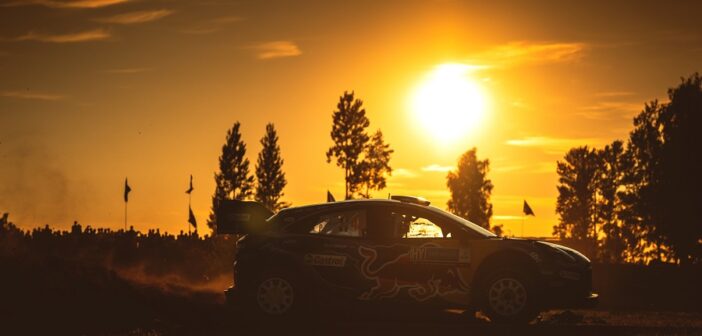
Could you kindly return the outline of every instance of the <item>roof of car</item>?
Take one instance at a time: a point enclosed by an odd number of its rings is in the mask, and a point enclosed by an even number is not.
[[[415,205],[411,203],[388,199],[353,199],[351,200],[347,200],[323,203],[292,207],[284,209],[279,212],[280,215],[292,215],[300,213],[321,211],[334,208],[350,207],[360,205],[379,205],[383,204],[388,205],[401,205],[399,204]]]

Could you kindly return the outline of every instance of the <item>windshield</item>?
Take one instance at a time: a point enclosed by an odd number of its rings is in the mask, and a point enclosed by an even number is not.
[[[440,209],[433,206],[429,206],[428,208],[435,212],[440,214],[444,216],[447,216],[463,225],[465,227],[478,234],[487,238],[492,237],[497,237],[497,235],[486,229],[465,219],[461,217],[446,211]]]

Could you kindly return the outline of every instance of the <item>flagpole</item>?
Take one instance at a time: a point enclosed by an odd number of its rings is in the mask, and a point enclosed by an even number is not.
[[[125,201],[125,214],[124,219],[125,217],[124,225],[124,229],[126,233],[127,230],[127,207],[128,203],[129,202]]]
[[[524,224],[526,215],[524,216],[522,216],[521,234],[521,237],[524,238]]]
[[[188,193],[189,197],[189,211],[191,211],[191,202],[192,192]],[[191,223],[188,221],[187,225],[188,229],[188,234],[190,237],[191,233],[191,227],[190,229]]]

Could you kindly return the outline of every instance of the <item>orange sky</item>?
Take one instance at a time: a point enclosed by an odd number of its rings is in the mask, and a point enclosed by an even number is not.
[[[493,184],[494,224],[502,223],[512,233],[520,235],[522,199],[528,200],[537,215],[526,220],[525,234],[546,237],[557,220],[555,162],[573,145],[599,146],[627,136],[632,117],[649,99],[665,97],[667,88],[702,67],[702,28],[697,17],[702,4],[630,1],[574,3],[549,2],[373,1],[233,1],[9,0],[0,3],[0,212],[10,212],[11,221],[25,228],[48,224],[66,230],[74,219],[93,226],[119,228],[123,225],[122,183],[127,175],[133,190],[129,205],[129,222],[138,229],[159,228],[172,232],[187,228],[187,176],[194,174],[193,210],[203,227],[210,208],[214,173],[227,128],[239,120],[253,166],[266,123],[274,122],[279,133],[288,182],[284,199],[296,205],[324,201],[327,188],[340,198],[343,194],[343,171],[325,161],[325,151],[330,145],[331,114],[343,90],[354,90],[367,109],[372,129],[380,128],[395,151],[391,164],[395,170],[386,189],[374,195],[386,198],[388,193],[422,195],[444,209],[448,196],[444,178],[462,152],[476,145],[480,158],[490,158]],[[411,110],[412,92],[433,69],[446,62],[480,67],[469,76],[483,88],[489,103],[484,118],[461,138],[445,144],[420,125]]]

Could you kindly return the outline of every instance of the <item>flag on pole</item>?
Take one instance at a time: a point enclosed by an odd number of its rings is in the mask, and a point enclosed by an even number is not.
[[[124,201],[125,203],[128,202],[128,195],[131,190],[130,185],[129,187],[127,178],[125,178],[124,195]]]
[[[193,185],[193,178],[191,173],[190,178],[189,186],[188,190],[185,191],[185,193],[190,194],[194,190]]]
[[[196,219],[193,212],[191,207],[189,205],[189,216],[188,221],[196,230],[197,228],[197,224]]]
[[[523,211],[524,215],[529,216],[527,215],[535,216],[534,212],[533,211],[526,201],[527,200],[524,200],[523,207]]]
[[[335,202],[335,199],[329,190],[327,190],[327,202]]]

